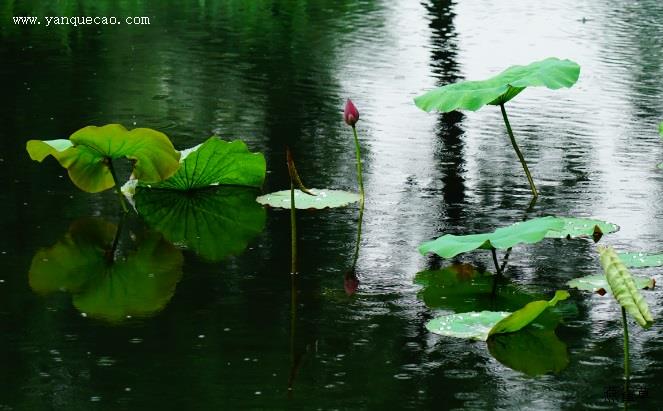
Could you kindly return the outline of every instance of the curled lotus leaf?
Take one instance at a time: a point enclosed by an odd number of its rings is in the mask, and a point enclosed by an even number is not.
[[[153,183],[166,179],[175,173],[179,166],[179,154],[165,134],[148,128],[138,128],[129,130],[118,124],[110,124],[101,127],[87,126],[73,133],[68,140],[63,139],[46,141],[32,140],[27,142],[26,149],[33,160],[41,162],[48,156],[52,156],[66,169],[72,182],[83,191],[94,193],[112,188],[115,184],[109,165],[113,159],[126,158],[133,162],[133,175],[144,182]]]
[[[613,295],[620,305],[644,328],[648,328],[653,322],[653,318],[644,297],[640,293],[630,273],[627,268],[611,247],[599,247],[600,262]]]
[[[567,88],[572,86],[578,81],[580,66],[575,62],[552,57],[523,66],[519,65],[510,67],[498,74],[488,79],[479,81],[463,81],[440,87],[415,98],[415,104],[421,109],[428,112],[435,110],[441,112],[448,112],[456,110],[466,110],[475,111],[486,105],[498,105],[506,103],[528,87],[542,86],[551,89]]]

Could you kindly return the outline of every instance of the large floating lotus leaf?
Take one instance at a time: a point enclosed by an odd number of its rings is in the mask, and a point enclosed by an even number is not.
[[[628,267],[633,268],[654,267],[663,266],[663,254],[647,254],[640,252],[626,252],[622,253],[618,253],[619,259]]]
[[[455,264],[439,270],[421,272],[416,275],[414,282],[424,288],[417,294],[429,308],[446,309],[458,312],[463,312],[477,310],[516,310],[536,298],[510,283],[505,283],[505,280],[495,276],[488,272],[483,272],[468,264]]]
[[[163,233],[169,241],[186,246],[204,258],[211,261],[219,261],[229,255],[237,254],[243,251],[251,240],[255,238],[264,228],[267,213],[255,200],[255,190],[241,187],[221,187],[191,192],[184,192],[169,190],[152,190],[139,187],[134,197],[136,208],[145,221],[153,228]]]
[[[119,124],[110,124],[102,127],[90,126],[80,129],[70,136],[70,140],[53,140],[49,141],[29,140],[26,147],[31,159],[41,162],[46,156],[51,155],[67,170],[72,182],[82,190],[93,193],[112,188],[115,184],[108,165],[108,160],[126,157],[134,162],[133,175],[145,183],[154,183],[170,177],[178,168],[179,155],[166,135],[152,129],[138,128],[129,131]]]
[[[612,292],[605,275],[599,274],[597,275],[591,275],[579,278],[577,278],[567,282],[567,285],[571,288],[576,288],[580,290],[595,292],[602,295],[608,292]],[[635,285],[639,289],[653,289],[655,285],[655,281],[653,278],[639,277],[632,277]]]
[[[345,191],[321,189],[309,189],[315,196],[309,195],[298,190],[295,190],[295,201],[296,209],[319,209],[343,207],[353,203],[358,202],[360,198],[360,194]],[[290,190],[284,190],[263,195],[257,198],[258,203],[272,207],[290,209]]]
[[[613,233],[619,230],[619,226],[599,220],[582,218],[560,217],[556,217],[564,222],[564,227],[560,230],[552,230],[546,234],[546,238],[571,238],[599,236],[605,234]]]
[[[451,258],[459,254],[477,249],[489,249],[492,247],[498,249],[506,249],[521,243],[526,243],[530,244],[538,242],[545,238],[547,233],[554,230],[562,230],[565,223],[562,219],[554,217],[542,217],[516,223],[510,226],[499,228],[492,233],[465,235],[460,236],[448,234],[431,241],[422,244],[419,248],[420,253],[425,254],[431,252],[445,258]]]
[[[192,148],[182,151],[181,164],[176,173],[168,179],[157,184],[151,185],[152,187],[179,190],[189,190],[218,185],[231,185],[255,187],[261,187],[265,178],[266,168],[264,156],[260,153],[251,153],[243,141],[237,140],[230,142],[222,140],[216,137],[211,137],[205,142]],[[147,182],[136,176],[143,184]]]
[[[644,298],[640,293],[629,271],[611,247],[599,247],[600,261],[606,276],[609,285],[614,297],[619,303],[630,315],[634,317],[640,326],[647,328],[652,324],[653,318],[650,312],[647,304]]]
[[[567,299],[570,294],[566,291],[561,290],[556,292],[553,298],[549,301],[545,301],[543,300],[531,302],[519,310],[514,312],[505,318],[501,320],[490,330],[489,335],[505,333],[510,333],[518,331],[532,322],[548,308],[553,307],[560,301]]]
[[[482,311],[480,312],[469,312],[458,314],[445,315],[434,319],[426,323],[426,328],[430,331],[439,335],[478,340],[484,341],[487,340],[489,333],[493,326],[505,317],[509,316],[509,312]]]
[[[502,364],[514,370],[533,376],[549,373],[558,373],[567,367],[569,363],[569,357],[566,345],[556,336],[554,329],[546,327],[542,329],[528,327],[518,332],[514,333],[494,335],[487,339],[487,343],[490,354]]]
[[[578,79],[580,70],[579,65],[569,60],[562,60],[555,58],[549,58],[524,66],[512,66],[499,74],[486,80],[478,81],[463,81],[438,88],[415,98],[415,104],[420,108],[428,112],[435,110],[441,112],[448,112],[456,110],[468,110],[475,111],[487,104],[499,105],[505,103],[514,97],[527,87],[544,86],[550,89],[556,89],[573,86]]]
[[[138,238],[132,248],[122,258],[114,257],[112,246],[117,230],[116,225],[97,219],[82,219],[72,224],[68,233],[51,248],[38,251],[33,259],[29,274],[29,283],[35,292],[46,294],[59,291],[71,292],[75,306],[89,317],[103,319],[114,322],[124,320],[127,316],[142,317],[152,315],[163,308],[172,297],[176,285],[182,274],[183,257],[179,250],[164,240],[160,234],[152,232]],[[123,249],[125,241],[119,241]]]

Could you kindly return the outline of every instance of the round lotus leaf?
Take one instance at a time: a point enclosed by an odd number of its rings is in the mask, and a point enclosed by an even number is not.
[[[567,285],[571,288],[576,288],[579,290],[595,292],[602,295],[606,293],[611,293],[611,289],[604,274],[597,274],[595,275],[590,275],[574,279],[567,282]],[[636,287],[640,289],[652,289],[655,285],[655,281],[653,278],[639,277],[633,277],[634,282]]]
[[[624,253],[618,253],[618,256],[623,263],[628,267],[632,268],[653,267],[663,266],[663,254],[647,254],[639,252],[626,252]]]
[[[569,238],[590,237],[613,233],[619,230],[619,226],[611,223],[594,219],[566,217],[556,217],[561,220],[564,224],[561,230],[551,230],[546,234],[546,238]]]
[[[309,195],[298,190],[295,190],[295,201],[296,209],[320,209],[342,207],[360,201],[360,195],[352,192],[338,190],[318,189],[309,189],[315,196]],[[291,195],[290,190],[284,190],[260,196],[256,199],[258,203],[272,207],[289,209],[291,208],[290,199]]]

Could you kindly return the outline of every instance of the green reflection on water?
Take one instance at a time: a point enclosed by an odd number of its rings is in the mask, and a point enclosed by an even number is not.
[[[139,233],[126,238],[122,236],[122,223],[118,226],[105,220],[93,218],[83,218],[74,222],[67,233],[52,247],[39,250],[33,257],[29,272],[29,282],[32,289],[39,294],[49,294],[60,291],[71,292],[74,306],[87,316],[114,322],[121,321],[129,317],[145,317],[153,315],[159,311],[169,302],[182,275],[183,256],[178,249],[164,240],[160,234],[152,232]]]
[[[255,200],[256,190],[237,187],[223,187],[212,189],[181,192],[170,190],[155,190],[138,188],[134,197],[137,210],[143,218],[150,226],[159,231],[171,242],[185,246],[208,261],[219,261],[230,255],[239,254],[265,228],[266,212]]]

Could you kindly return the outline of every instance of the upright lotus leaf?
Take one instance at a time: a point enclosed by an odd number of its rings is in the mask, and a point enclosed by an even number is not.
[[[589,291],[602,295],[607,293],[611,293],[611,289],[607,281],[606,276],[602,274],[590,275],[574,279],[567,282],[567,285],[571,288],[577,288],[578,290]],[[653,289],[656,283],[654,278],[638,277],[632,277],[636,287],[639,289]]]
[[[658,253],[656,254],[648,254],[640,252],[624,252],[618,254],[619,259],[629,268],[633,268],[656,267],[663,266],[663,254]]]
[[[238,254],[244,250],[250,241],[265,229],[266,212],[255,200],[255,190],[244,187],[221,187],[191,192],[183,192],[171,190],[152,190],[138,187],[134,199],[137,211],[150,226],[160,232],[171,242],[185,246],[209,261],[220,261],[229,255]]]
[[[561,230],[552,230],[546,234],[546,238],[567,238],[590,237],[599,238],[603,235],[613,233],[619,230],[619,226],[618,225],[603,221],[594,219],[581,218],[563,217],[557,217],[565,223]]]
[[[524,307],[501,320],[490,330],[489,335],[515,332],[523,328],[532,322],[548,308],[553,307],[560,301],[567,299],[569,295],[568,291],[558,290],[550,301],[544,301],[542,300],[529,303]]]
[[[468,264],[454,264],[438,270],[423,271],[416,274],[414,282],[423,287],[417,296],[422,299],[429,308],[444,309],[460,312],[487,310],[493,310],[498,307],[503,310],[515,310],[538,298],[509,282],[505,278],[496,276],[491,273],[479,270]]]
[[[52,247],[37,252],[33,258],[29,273],[29,284],[35,292],[42,294],[64,291],[72,294],[74,305],[88,316],[115,322],[123,320],[128,316],[141,317],[152,315],[164,307],[172,297],[177,283],[182,275],[183,257],[179,250],[164,240],[160,234],[152,232],[136,236],[134,245],[115,241],[120,234],[116,225],[99,219],[82,219],[73,223],[65,236]],[[115,252],[126,251],[123,258],[115,258]],[[119,243],[122,250],[114,249]]]
[[[53,140],[49,141],[31,140],[26,144],[27,151],[32,159],[40,162],[50,154],[65,168],[74,184],[84,191],[93,193],[103,191],[115,186],[111,160],[125,157],[133,161],[133,175],[145,183],[155,183],[171,176],[178,168],[179,154],[165,134],[148,128],[137,128],[130,131],[118,124],[110,124],[101,127],[91,126],[85,127],[72,134],[68,140]]]
[[[468,110],[475,111],[488,104],[497,105],[506,103],[527,87],[543,86],[552,89],[567,88],[573,86],[578,80],[580,69],[578,64],[569,60],[562,60],[552,57],[523,66],[516,65],[509,68],[497,75],[486,80],[478,81],[463,81],[438,88],[415,98],[415,104],[420,108],[428,112],[435,110],[441,112],[448,112],[456,110]]]
[[[531,244],[543,240],[548,232],[555,230],[562,230],[565,224],[562,219],[550,216],[533,219],[497,229],[493,233],[466,235],[460,236],[448,234],[440,237],[435,240],[424,243],[418,248],[421,254],[432,252],[444,258],[451,258],[459,254],[477,249],[506,249],[521,243]]]
[[[567,367],[569,363],[569,354],[566,346],[556,335],[553,327],[537,328],[528,327],[515,333],[493,335],[486,341],[490,353],[497,361],[514,370],[533,376],[542,375],[548,373],[558,373]]]
[[[191,190],[218,185],[231,185],[255,187],[261,187],[265,178],[266,168],[264,156],[260,153],[251,153],[244,142],[237,140],[230,142],[222,140],[216,137],[212,137],[203,143],[192,148],[182,151],[181,164],[176,173],[168,179],[157,184],[150,185],[151,187],[177,190]],[[150,182],[135,176],[142,184]]]
[[[361,197],[359,194],[340,190],[314,189],[308,190],[315,195],[309,195],[298,190],[295,191],[295,209],[319,209],[343,207],[359,201]],[[291,209],[290,194],[290,190],[282,190],[257,197],[256,201],[261,204],[276,208]]]
[[[630,315],[634,317],[638,324],[644,328],[648,328],[654,321],[644,297],[640,294],[632,277],[628,270],[611,247],[599,247],[600,261],[606,276],[609,285],[614,297],[619,303]]]

